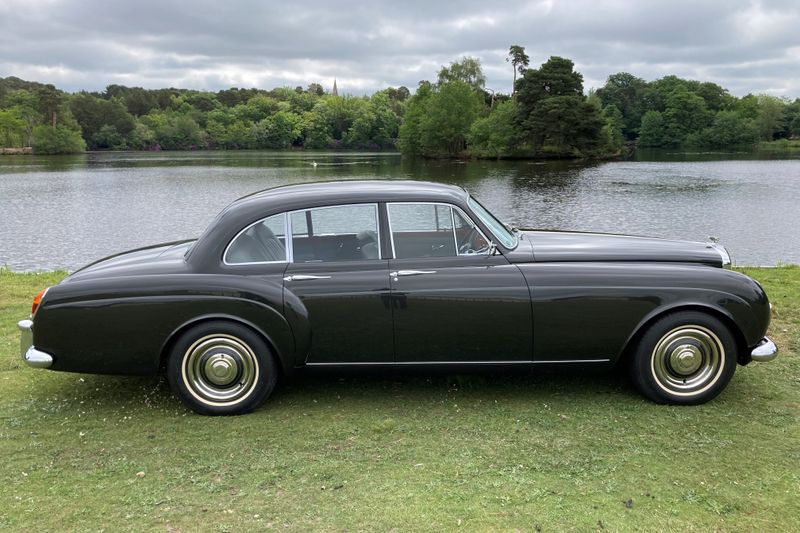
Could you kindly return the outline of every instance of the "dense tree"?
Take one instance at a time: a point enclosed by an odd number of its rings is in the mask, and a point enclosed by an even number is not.
[[[405,113],[403,122],[399,128],[398,141],[397,145],[403,154],[413,156],[419,156],[423,155],[423,144],[422,139],[423,123],[426,117],[428,103],[433,95],[434,87],[430,82],[424,81],[419,84],[416,92],[410,99]]]
[[[758,138],[758,133],[752,120],[745,119],[739,112],[733,111],[719,111],[715,116],[712,125],[703,131],[701,138],[701,143],[706,146],[713,148],[719,148],[752,144],[756,142]]]
[[[301,117],[289,111],[279,111],[274,114],[262,120],[255,126],[254,133],[254,138],[257,148],[278,149],[290,148],[299,138],[302,132],[302,121]]]
[[[553,56],[538,69],[527,69],[522,77],[518,80],[516,89],[517,93],[517,99],[520,105],[519,110],[523,117],[527,117],[535,108],[539,102],[547,98],[562,96],[581,97],[583,92],[583,76],[574,70],[574,63],[569,59]]]
[[[496,105],[488,116],[477,119],[471,126],[467,140],[472,154],[478,157],[489,158],[499,158],[524,154],[524,148],[519,136],[519,131],[516,126],[517,109],[515,100],[507,100]]]
[[[346,137],[348,147],[355,148],[381,149],[393,147],[397,139],[400,119],[393,109],[388,95],[384,92],[378,92],[370,98],[368,104],[356,118]]]
[[[479,92],[483,90],[486,80],[485,74],[483,72],[480,60],[473,57],[463,57],[461,60],[453,62],[448,66],[441,68],[438,74],[438,84],[442,85],[453,82],[460,81],[470,86],[474,91]]]
[[[517,121],[522,136],[533,150],[533,154],[558,157],[586,156],[599,154],[603,145],[611,142],[602,138],[606,121],[602,114],[600,101],[596,96],[588,100],[583,94],[582,76],[574,70],[573,61],[564,58],[553,56],[538,69],[528,69],[517,83]]]
[[[474,157],[589,156],[619,153],[634,142],[643,147],[703,147],[720,148],[800,136],[800,102],[761,94],[736,98],[720,85],[668,76],[649,82],[623,72],[611,75],[601,89],[584,97],[582,77],[569,59],[554,56],[536,69],[528,68],[529,59],[521,45],[510,46],[507,60],[513,68],[514,92],[507,96],[484,88],[486,79],[478,59],[466,57],[441,68],[434,83],[422,81],[413,96],[406,87],[389,87],[368,97],[328,95],[320,84],[272,89],[234,88],[213,92],[172,88],[154,89],[109,85],[103,91],[66,94],[53,86],[14,78],[0,78],[0,144],[9,147],[34,146],[39,153],[90,149],[284,149],[293,147],[370,149],[399,148],[405,155]],[[75,134],[84,139],[76,143]]]
[[[649,110],[642,117],[638,144],[643,147],[660,147],[665,145],[664,134],[665,130],[664,125],[665,122],[661,112],[654,110]]]
[[[614,106],[622,115],[623,126],[622,133],[627,139],[636,139],[645,105],[644,100],[647,83],[642,79],[625,72],[609,75],[605,85],[595,92],[605,106]]]
[[[786,136],[791,137],[800,137],[800,97],[787,107],[786,114]]]
[[[16,148],[25,146],[26,139],[26,123],[21,115],[19,109],[15,108],[0,110],[0,147],[12,147]]]
[[[452,156],[462,154],[466,148],[467,136],[471,126],[484,108],[483,99],[474,89],[471,85],[463,81],[457,80],[440,85],[427,102],[426,115],[422,122],[422,132],[423,153],[427,155],[440,156],[445,155]]]
[[[34,152],[38,154],[64,154],[81,152],[86,149],[86,145],[79,132],[65,125],[59,124],[55,126],[42,124],[35,127],[33,131],[33,135],[32,144]]]
[[[135,128],[135,119],[127,110],[126,106],[117,97],[107,100],[95,97],[88,93],[82,92],[71,96],[69,103],[69,107],[73,115],[80,125],[85,142],[91,149],[102,148],[110,148],[109,141],[109,129],[101,137],[96,137],[104,126],[112,126],[114,131],[123,141],[114,143],[115,149],[125,148],[124,138]]]
[[[677,87],[665,97],[666,102],[663,114],[663,126],[665,130],[662,135],[662,145],[674,147],[681,146],[690,134],[700,131],[709,125],[713,119],[713,115],[707,108],[703,98],[689,91],[684,87]]]
[[[756,118],[756,125],[759,135],[762,140],[769,141],[775,139],[777,133],[784,129],[784,122],[786,110],[789,104],[784,100],[773,96],[763,95],[757,96],[758,106],[758,114]]]
[[[624,144],[625,140],[624,134],[625,128],[624,118],[622,113],[614,104],[604,106],[602,114],[605,122],[603,134],[603,141],[611,152],[617,152],[621,150]],[[602,105],[599,101],[597,105]]]

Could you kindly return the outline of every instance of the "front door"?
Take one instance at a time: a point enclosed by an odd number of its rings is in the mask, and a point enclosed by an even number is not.
[[[306,362],[310,365],[325,365],[367,363],[391,364],[393,360],[393,340],[388,261],[380,257],[380,235],[378,225],[378,209],[376,204],[359,204],[312,209],[290,213],[291,238],[290,245],[291,260],[284,276],[284,300],[287,311],[299,315],[295,323],[306,324],[309,329],[305,332],[295,332],[296,336],[310,335],[310,345]]]
[[[532,361],[532,328],[530,294],[527,284],[519,269],[500,254],[493,254],[488,240],[462,210],[446,204],[408,203],[394,203],[387,206],[394,259],[389,259],[394,317],[395,358],[397,363],[526,363]]]

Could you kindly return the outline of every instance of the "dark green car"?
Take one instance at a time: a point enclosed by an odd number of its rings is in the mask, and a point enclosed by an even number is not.
[[[770,304],[759,283],[730,269],[728,252],[718,244],[675,241],[618,235],[518,230],[505,226],[462,188],[430,183],[395,181],[353,182],[285,186],[246,196],[227,207],[197,240],[160,245],[122,253],[86,266],[37,296],[30,320],[21,321],[23,358],[30,366],[76,372],[150,375],[165,367],[173,388],[188,406],[202,414],[238,414],[254,409],[266,399],[281,376],[303,369],[382,368],[451,369],[455,371],[484,367],[605,366],[626,364],[639,391],[658,403],[699,404],[722,392],[738,365],[775,358],[778,349],[765,335],[770,319]]]

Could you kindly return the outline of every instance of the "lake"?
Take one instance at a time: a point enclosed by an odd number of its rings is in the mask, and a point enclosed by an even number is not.
[[[278,185],[311,181],[357,179],[419,179],[463,185],[503,220],[520,227],[623,233],[702,241],[714,235],[729,249],[736,265],[770,265],[800,262],[800,159],[754,159],[749,154],[641,154],[634,160],[605,162],[477,161],[408,161],[393,153],[317,152],[237,152],[90,153],[78,156],[0,156],[0,263],[15,271],[75,269],[95,259],[124,250],[155,243],[196,237],[223,207],[242,195]]]

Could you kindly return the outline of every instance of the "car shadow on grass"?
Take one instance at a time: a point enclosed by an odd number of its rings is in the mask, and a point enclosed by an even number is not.
[[[603,398],[611,398],[615,401],[640,403],[642,399],[621,373],[615,371],[583,372],[550,369],[534,373],[528,372],[492,371],[484,373],[456,374],[384,373],[356,374],[303,374],[281,378],[268,401],[256,412],[269,411],[271,405],[286,404],[292,405],[324,403],[330,400],[361,403],[373,400],[376,406],[385,405],[388,398],[401,399],[405,405],[415,402],[421,405],[457,395],[476,401],[502,399],[512,401],[547,402],[557,398],[566,398],[578,405],[593,405]],[[39,376],[30,392],[30,401],[35,404],[38,400],[111,411],[137,409],[154,409],[185,412],[183,406],[170,389],[165,376],[137,377],[54,373]]]

